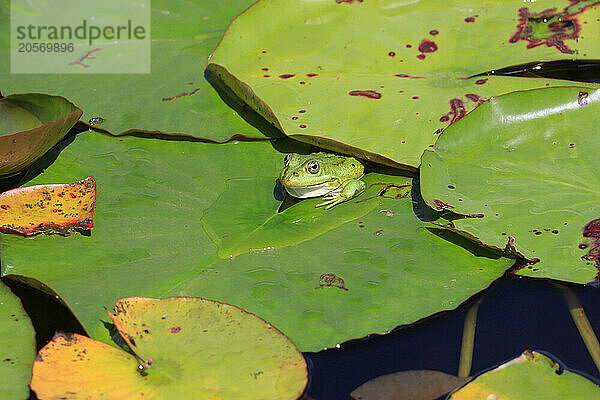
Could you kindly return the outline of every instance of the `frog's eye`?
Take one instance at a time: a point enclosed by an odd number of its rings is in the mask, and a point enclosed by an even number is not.
[[[288,165],[290,161],[292,156],[291,154],[287,154],[284,159],[284,165],[286,166]]]
[[[313,160],[309,162],[306,167],[307,172],[314,174],[318,173],[320,168],[319,162],[315,160]]]

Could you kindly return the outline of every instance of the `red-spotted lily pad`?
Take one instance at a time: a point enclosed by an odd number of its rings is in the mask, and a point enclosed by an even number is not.
[[[541,60],[600,58],[597,19],[600,15],[600,1],[543,0],[525,3],[521,0],[479,1],[414,0],[409,2],[344,0],[260,0],[233,21],[206,66],[240,98],[286,134],[296,139],[385,164],[416,170],[422,151],[434,142],[440,132],[489,97],[515,90],[566,84],[559,80],[475,75],[513,65]]]
[[[119,332],[133,351],[134,355],[84,336],[59,334],[40,351],[34,366],[31,386],[40,400],[61,398],[78,399],[100,398],[107,399],[265,399],[296,399],[301,395],[307,380],[307,370],[303,356],[286,336],[264,320],[233,305],[196,297],[174,297],[160,300],[151,298],[133,297],[118,300],[114,313],[109,314]]]
[[[597,172],[600,168],[600,162],[596,151],[600,146],[600,137],[596,135],[598,115],[600,111],[600,90],[591,90],[580,87],[564,87],[518,92],[491,99],[441,135],[433,150],[423,153],[421,169],[421,187],[424,200],[433,208],[452,211],[465,217],[455,220],[446,227],[495,248],[524,256],[531,264],[517,272],[522,275],[551,278],[583,283],[597,279],[600,263],[600,186]]]
[[[52,147],[66,134],[82,115],[82,111],[63,97],[40,94],[15,94],[0,99],[0,175],[7,175],[18,171],[30,165]]]
[[[561,370],[558,364],[545,355],[527,350],[520,356],[490,371],[479,376],[448,397],[451,400],[499,400],[503,399],[520,400],[538,399],[557,400],[567,399],[572,400],[586,400],[600,398],[600,389],[596,384],[577,374],[566,370]]]
[[[0,387],[1,399],[26,399],[29,393],[28,385],[31,379],[31,369],[35,355],[35,334],[33,326],[20,301],[1,281],[0,284]]]
[[[73,231],[81,231],[91,229],[93,225],[93,220],[96,197],[96,183],[92,176],[78,182],[71,184],[41,185],[17,188],[0,194],[0,232],[7,233],[16,233],[24,235],[35,235],[41,233],[57,233],[66,235]]]

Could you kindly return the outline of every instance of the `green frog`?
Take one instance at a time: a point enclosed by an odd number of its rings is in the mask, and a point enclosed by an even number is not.
[[[297,198],[304,198],[324,196],[325,201],[316,205],[316,207],[325,206],[326,210],[338,204],[358,196],[365,190],[365,183],[359,179],[364,175],[364,166],[353,157],[341,156],[322,152],[305,155],[292,153],[285,156],[284,167],[280,177],[280,181],[290,195]]]

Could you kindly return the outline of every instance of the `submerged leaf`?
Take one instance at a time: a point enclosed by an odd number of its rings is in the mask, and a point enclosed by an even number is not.
[[[391,374],[381,376],[373,379],[363,384],[354,390],[350,395],[356,400],[430,400],[435,399],[447,393],[469,381],[471,377],[459,377],[438,371],[430,370],[412,370],[410,371],[402,371]]]
[[[16,233],[24,235],[35,235],[41,233],[56,233],[67,236],[71,231],[84,231],[92,228],[96,197],[96,183],[93,177],[89,177],[73,184],[42,185],[23,187],[11,190],[0,194],[0,232],[9,233]]]
[[[410,180],[372,173],[362,178],[369,188],[362,195],[333,210],[326,211],[315,206],[321,199],[305,200],[281,213],[277,211],[281,203],[268,194],[273,191],[274,179],[228,179],[228,188],[212,206],[208,208],[202,218],[203,227],[212,239],[219,247],[219,256],[223,258],[233,257],[248,252],[262,252],[294,245],[313,239],[339,227],[363,217],[382,205],[383,198],[377,195],[386,187],[390,187],[388,197],[397,188],[401,188],[410,194]],[[394,178],[400,184],[394,184]],[[244,201],[239,201],[243,195]]]
[[[513,254],[521,254],[531,262],[517,274],[586,283],[596,279],[600,266],[600,180],[597,172],[600,168],[600,161],[595,150],[600,147],[600,137],[594,134],[597,129],[597,117],[600,110],[600,91],[577,87],[564,87],[518,92],[493,98],[443,133],[437,142],[433,151],[423,153],[421,169],[421,186],[424,199],[432,208],[449,210],[465,217],[451,222],[446,227],[488,245]]]
[[[62,138],[73,126],[82,115],[82,111],[63,97],[35,93],[33,94],[15,94],[0,99],[0,176],[14,173],[30,165],[44,154]]]
[[[202,298],[178,297],[159,299],[133,297],[118,300],[114,313],[109,313],[119,332],[134,352],[135,356],[100,342],[77,335],[58,335],[41,350],[34,366],[34,377],[31,386],[40,399],[59,399],[66,395],[71,399],[101,398],[106,399],[180,399],[184,398],[207,399],[297,399],[303,391],[307,378],[306,364],[302,355],[284,334],[262,319],[235,306]]]
[[[509,399],[514,400],[544,399],[551,400],[560,400],[564,399],[575,400],[586,400],[600,398],[600,389],[596,384],[577,374],[566,370],[561,370],[558,364],[545,355],[527,350],[520,356],[496,368],[477,377],[472,381],[449,396],[449,400],[478,400],[482,399],[495,400]]]

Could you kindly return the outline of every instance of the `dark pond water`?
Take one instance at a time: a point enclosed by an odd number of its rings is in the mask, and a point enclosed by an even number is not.
[[[485,298],[479,308],[472,369],[471,375],[475,375],[520,355],[526,348],[547,354],[566,368],[581,373],[600,385],[600,376],[573,322],[561,292],[545,280],[536,280],[508,275],[497,280],[482,294]],[[405,370],[431,369],[457,375],[464,318],[470,302],[451,312],[442,314],[412,326],[366,340],[349,342],[337,349],[305,354],[311,365],[311,382],[307,394],[316,400],[341,400],[352,399],[349,395],[360,384],[377,376]],[[576,292],[595,332],[600,332],[600,292],[597,288],[571,286]]]

